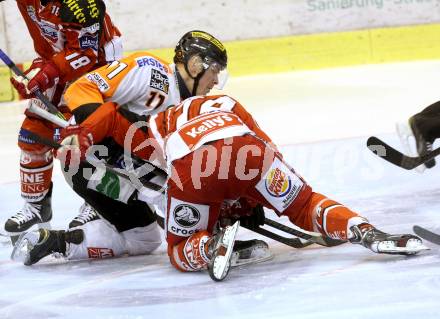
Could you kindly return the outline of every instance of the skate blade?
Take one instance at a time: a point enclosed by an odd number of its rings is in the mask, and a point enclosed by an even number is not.
[[[241,254],[238,252],[234,252],[232,253],[231,262],[231,267],[236,267],[250,264],[254,264],[264,262],[270,260],[274,258],[273,254],[267,246],[262,246],[258,247],[254,247],[250,258],[242,258],[240,259],[239,255]]]
[[[420,156],[417,151],[415,138],[410,127],[408,122],[400,122],[396,123],[396,128],[397,134],[401,142],[404,152],[408,155],[412,157],[416,157]],[[422,164],[413,169],[419,173],[423,173],[427,167],[423,164]]]
[[[231,256],[233,251],[233,247],[235,242],[235,237],[238,230],[239,224],[239,220],[233,225],[227,227],[220,244],[221,247],[217,250],[217,254],[213,258],[208,268],[210,277],[215,281],[220,281],[224,280],[229,272],[230,266]]]
[[[422,251],[426,250],[430,250],[430,248],[422,244],[420,241],[416,240],[409,240],[406,246],[404,247],[396,247],[394,242],[382,242],[377,245],[377,252],[381,253],[390,254],[391,254],[414,255]]]
[[[30,232],[28,233],[22,233],[19,237],[15,244],[12,252],[10,256],[11,260],[24,263],[25,265],[28,264],[30,257],[29,252],[38,241],[39,239],[39,233]]]

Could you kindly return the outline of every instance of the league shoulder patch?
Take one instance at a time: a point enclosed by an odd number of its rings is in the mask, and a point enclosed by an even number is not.
[[[269,169],[256,186],[257,190],[263,195],[268,202],[276,208],[279,212],[283,212],[296,198],[304,185],[303,181],[282,162],[277,158],[276,158]]]
[[[207,205],[195,204],[186,202],[173,198],[171,198],[169,213],[168,226],[168,231],[178,236],[188,237],[198,231],[207,229],[209,216],[209,206]]]

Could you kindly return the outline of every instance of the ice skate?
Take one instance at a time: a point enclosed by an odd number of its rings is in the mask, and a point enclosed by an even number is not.
[[[235,241],[235,237],[240,223],[237,221],[231,226],[227,226],[219,231],[214,237],[214,241],[212,245],[211,261],[208,266],[209,276],[215,281],[221,281],[225,279],[230,269],[231,263],[231,259],[234,245]]]
[[[8,219],[5,224],[4,228],[7,234],[12,237],[17,236],[21,233],[29,230],[33,226],[38,224],[40,229],[51,229],[50,222],[52,217],[51,196],[51,190],[46,196],[45,196],[43,200],[33,203],[25,202],[24,206],[19,212]]]
[[[418,253],[423,250],[428,250],[429,248],[424,245],[419,237],[411,234],[400,234],[394,235],[382,232],[371,225],[366,223],[353,226],[349,229],[353,232],[354,237],[350,239],[350,243],[360,244],[376,253],[378,253],[408,255],[413,255]]]
[[[65,255],[67,243],[71,243],[78,244],[82,242],[84,238],[84,233],[81,229],[66,232],[64,231],[57,231],[44,229],[40,229],[35,231],[24,233],[20,235],[15,245],[11,255],[11,260],[20,261],[29,266],[36,263],[43,258],[55,253]]]
[[[267,243],[261,240],[253,239],[255,240],[239,241],[240,240],[235,241],[231,258],[231,267],[234,267],[263,262],[272,259],[273,255],[270,251]]]
[[[72,220],[69,224],[69,228],[72,228],[84,225],[86,223],[100,218],[95,209],[88,204],[89,203],[84,203],[80,208],[79,210],[79,214],[74,218]]]

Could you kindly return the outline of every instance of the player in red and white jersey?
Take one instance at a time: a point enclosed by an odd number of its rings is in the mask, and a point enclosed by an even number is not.
[[[225,202],[247,199],[274,210],[279,216],[287,216],[292,223],[306,230],[320,232],[326,236],[362,245],[377,253],[406,254],[413,254],[425,248],[418,237],[413,235],[391,235],[379,231],[364,218],[341,204],[321,194],[314,192],[304,179],[286,164],[279,152],[241,104],[228,96],[214,96],[210,97],[195,97],[187,100],[178,106],[152,117],[150,121],[152,132],[161,144],[172,175],[168,182],[167,197],[167,233],[168,251],[172,264],[178,269],[184,271],[194,271],[206,268],[212,255],[215,241],[214,230]]]
[[[403,254],[413,254],[427,248],[422,245],[421,239],[413,235],[392,235],[379,231],[364,218],[340,203],[312,190],[311,186],[284,161],[280,153],[240,103],[228,96],[214,96],[210,97],[196,97],[186,100],[180,105],[151,118],[150,123],[155,122],[157,130],[152,130],[156,139],[162,139],[163,150],[171,177],[168,181],[167,196],[167,214],[166,218],[168,253],[172,264],[181,271],[194,271],[205,269],[213,256],[218,238],[213,234],[225,203],[248,200],[273,210],[280,216],[287,216],[292,223],[306,230],[318,232],[335,239],[348,240],[353,243],[360,244],[378,253]]]
[[[118,29],[114,25],[106,12],[105,3],[101,0],[74,0],[70,1],[52,0],[17,0],[17,5],[32,38],[37,57],[25,72],[27,78],[19,77],[11,77],[11,82],[23,98],[30,98],[29,102],[45,109],[45,106],[33,95],[36,90],[43,92],[59,110],[69,117],[68,111],[61,99],[63,92],[69,83],[90,70],[122,57],[122,43]],[[26,203],[21,211],[8,219],[5,224],[5,230],[11,235],[16,235],[28,229],[35,224],[45,227],[52,217],[51,198],[52,185],[51,181],[53,162],[53,149],[34,142],[29,136],[29,131],[51,139],[56,135],[56,126],[27,111],[26,117],[22,124],[17,142],[21,150],[20,166],[21,186],[21,194]]]

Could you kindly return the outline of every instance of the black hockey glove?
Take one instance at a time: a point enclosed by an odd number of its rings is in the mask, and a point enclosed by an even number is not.
[[[260,225],[264,225],[265,217],[264,209],[262,205],[258,204],[254,208],[253,206],[251,215],[247,216],[242,216],[239,218],[241,226],[252,229],[258,228]]]

